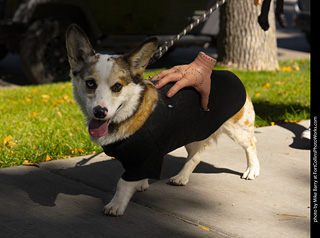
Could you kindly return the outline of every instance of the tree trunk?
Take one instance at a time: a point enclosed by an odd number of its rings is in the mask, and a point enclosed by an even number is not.
[[[279,67],[277,53],[277,51],[274,6],[272,0],[269,14],[269,20],[270,28],[266,31],[262,30],[257,20],[261,10],[261,5],[257,7],[253,5],[253,0],[227,0],[220,10],[220,33],[218,37],[218,60],[223,66],[248,70],[274,70]]]

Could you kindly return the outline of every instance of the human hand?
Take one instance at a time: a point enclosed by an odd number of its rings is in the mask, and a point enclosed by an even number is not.
[[[202,52],[200,52],[195,60],[191,63],[187,65],[176,66],[168,70],[165,70],[154,76],[149,80],[154,81],[159,80],[155,85],[158,89],[170,82],[176,82],[167,93],[166,96],[170,98],[176,94],[181,88],[188,87],[193,87],[200,93],[201,97],[201,108],[206,111],[208,110],[208,105],[209,97],[211,86],[211,74],[214,66],[216,62],[216,60],[208,56]]]

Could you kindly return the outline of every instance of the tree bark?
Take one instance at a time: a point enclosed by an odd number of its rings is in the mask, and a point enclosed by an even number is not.
[[[276,70],[279,66],[278,62],[276,37],[275,18],[273,2],[272,2],[269,13],[269,20],[270,28],[266,31],[262,30],[257,21],[261,11],[261,5],[257,7],[253,5],[253,0],[229,0],[220,8],[220,33],[218,37],[218,62],[226,67],[243,69],[248,70]]]

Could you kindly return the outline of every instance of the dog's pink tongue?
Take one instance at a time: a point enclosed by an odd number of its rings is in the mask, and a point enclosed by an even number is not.
[[[107,134],[108,132],[108,123],[104,120],[97,120],[93,119],[90,121],[89,128],[89,134],[93,137],[98,138],[103,136]]]

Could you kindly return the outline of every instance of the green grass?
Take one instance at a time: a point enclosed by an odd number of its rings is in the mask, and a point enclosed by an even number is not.
[[[27,163],[35,163],[55,159],[59,159],[101,152],[101,148],[90,141],[84,119],[72,96],[72,88],[71,83],[59,83],[50,85],[30,86],[0,90],[0,163],[0,167],[5,167]],[[256,113],[256,126],[264,126],[287,122],[294,122],[310,118],[310,60],[301,60],[297,61],[280,61],[280,70],[276,72],[250,71],[232,70],[243,82],[254,104]],[[161,70],[146,71],[145,77],[155,74]],[[223,69],[217,65],[214,69]]]
[[[295,61],[292,60],[280,62],[280,69],[276,72],[257,72],[233,70],[233,72],[237,74],[244,84],[253,102],[256,114],[256,126],[265,126],[287,122],[294,122],[310,118],[310,60],[303,60]]]
[[[31,162],[39,162],[53,159],[66,158],[73,156],[78,156],[103,151],[100,147],[90,142],[86,127],[84,118],[78,108],[72,97],[72,87],[70,83],[60,83],[51,85],[37,86],[30,86],[7,90],[0,90],[1,131],[0,132],[0,167],[5,167],[14,165],[18,165],[26,161]]]

